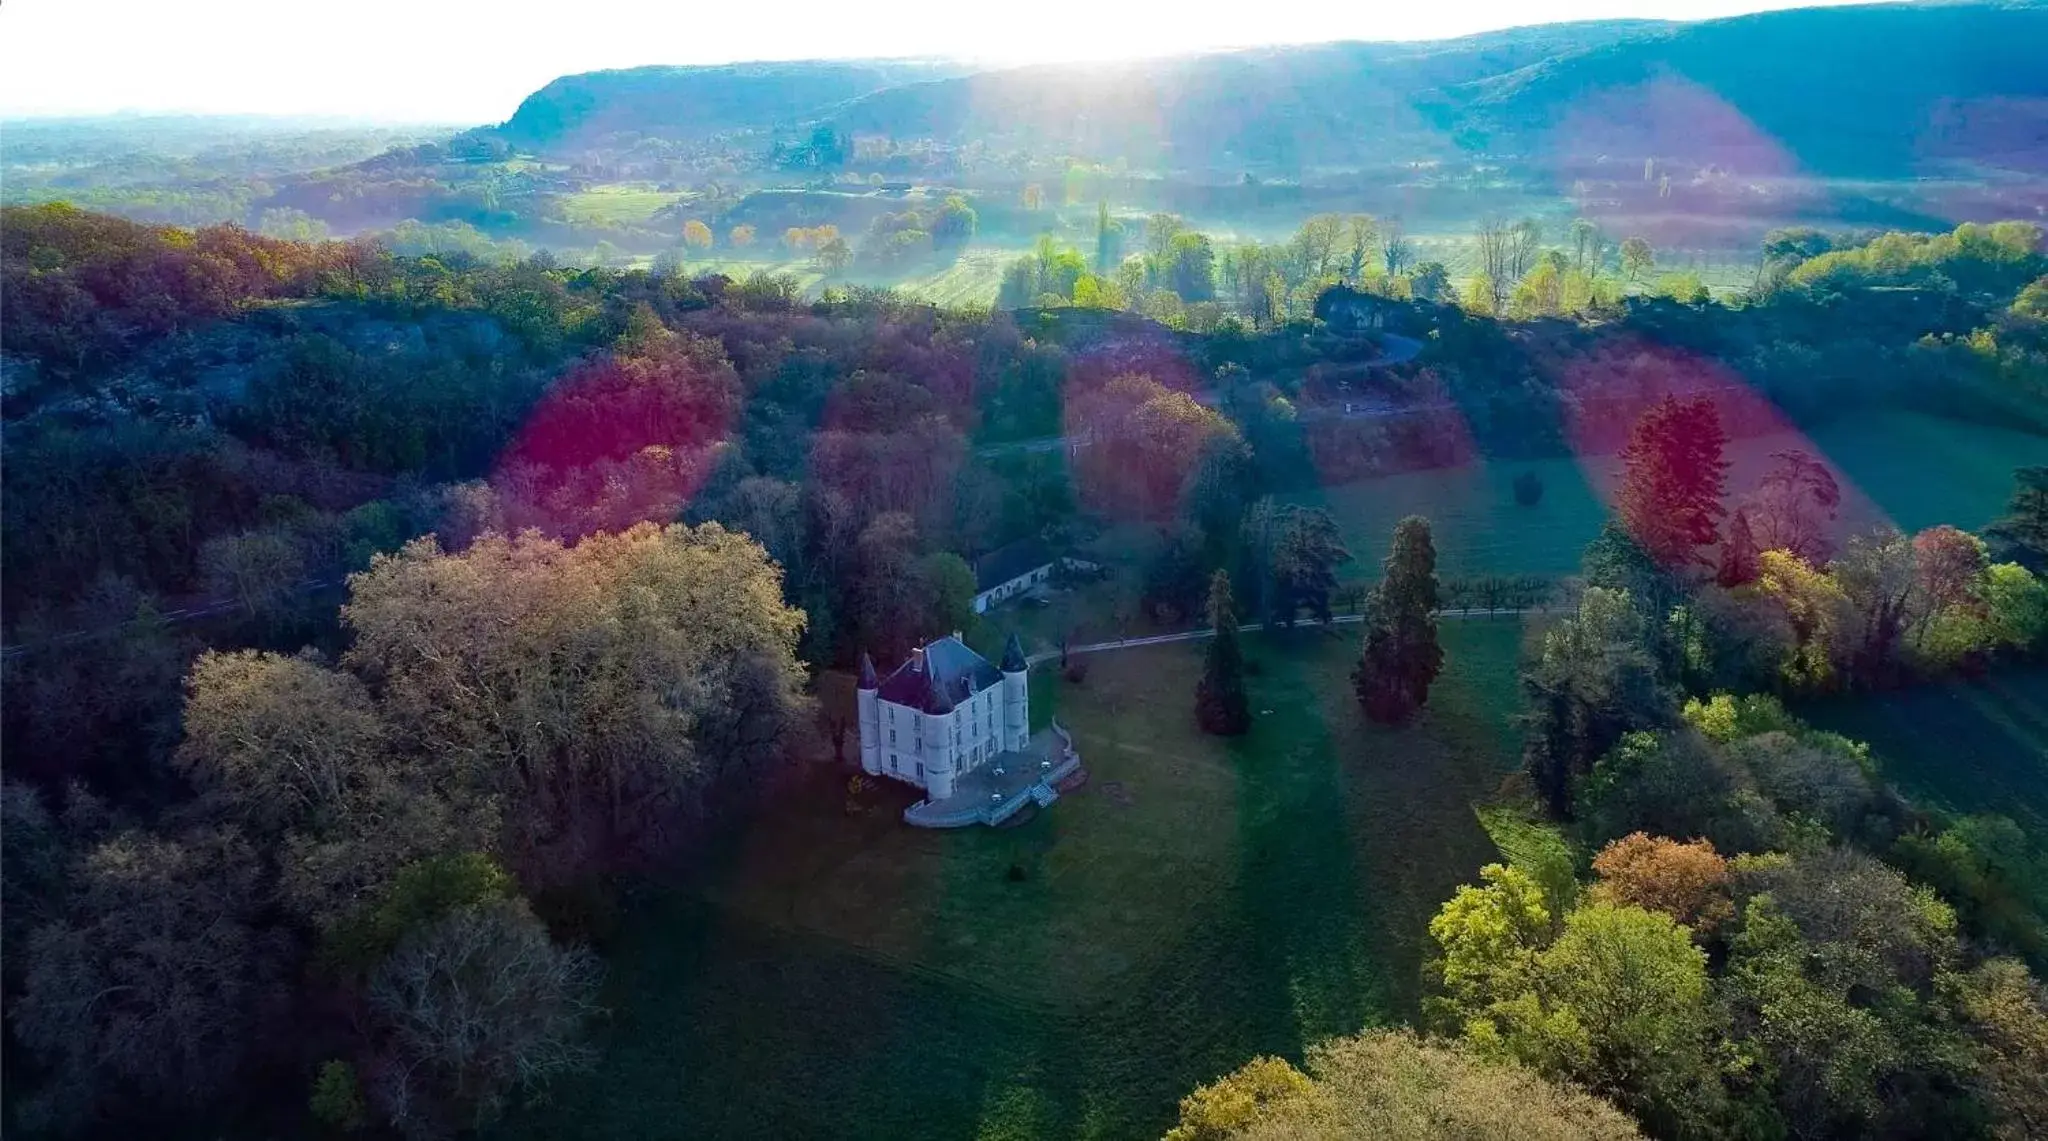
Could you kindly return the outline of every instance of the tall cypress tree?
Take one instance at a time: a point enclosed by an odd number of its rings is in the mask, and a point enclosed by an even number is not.
[[[1209,597],[1209,618],[1215,632],[1208,644],[1203,675],[1196,689],[1196,716],[1199,727],[1205,732],[1217,735],[1239,735],[1249,730],[1249,716],[1242,655],[1238,640],[1238,623],[1228,574],[1219,569],[1212,578]]]
[[[1439,603],[1435,553],[1429,521],[1421,516],[1409,516],[1397,524],[1382,579],[1369,596],[1361,656],[1353,675],[1355,691],[1369,719],[1386,724],[1404,723],[1426,702],[1429,689],[1441,669],[1443,655],[1438,639],[1436,613]]]

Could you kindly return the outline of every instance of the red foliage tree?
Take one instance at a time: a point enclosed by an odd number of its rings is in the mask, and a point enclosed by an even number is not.
[[[1718,522],[1725,512],[1722,502],[1728,465],[1724,453],[1726,438],[1715,407],[1707,398],[1683,400],[1668,395],[1639,418],[1621,455],[1626,468],[1618,505],[1621,522],[1631,537],[1661,565],[1674,570],[1704,562],[1699,550],[1718,541]]]

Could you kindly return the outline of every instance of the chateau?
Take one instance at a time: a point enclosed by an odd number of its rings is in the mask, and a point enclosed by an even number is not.
[[[869,656],[862,653],[858,683],[858,717],[862,769],[870,775],[887,777],[924,789],[927,798],[904,812],[908,823],[932,827],[1002,822],[1028,802],[1047,804],[1058,797],[1052,786],[1079,767],[1067,733],[1056,724],[1034,738],[1029,729],[1028,663],[1017,636],[1010,635],[999,666],[992,665],[954,634],[918,648],[886,678],[879,678]]]

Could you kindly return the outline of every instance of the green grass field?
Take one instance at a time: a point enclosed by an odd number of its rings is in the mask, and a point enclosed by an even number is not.
[[[564,196],[561,200],[563,220],[572,225],[593,225],[611,227],[642,227],[650,225],[657,211],[688,196],[672,192],[657,191],[647,184],[615,184],[595,187]]]
[[[1416,1005],[1427,920],[1451,890],[1497,854],[1474,812],[1515,761],[1509,701],[1521,626],[1509,621],[1445,623],[1448,668],[1418,724],[1395,732],[1364,726],[1347,687],[1352,637],[1313,630],[1249,639],[1256,727],[1231,742],[1194,733],[1189,705],[1201,649],[1187,644],[1102,655],[1079,687],[1036,678],[1035,707],[1071,727],[1091,775],[1087,785],[1019,827],[922,833],[896,821],[906,796],[890,791],[866,815],[846,815],[841,784],[824,780],[765,814],[700,884],[644,891],[628,902],[626,926],[612,947],[606,1059],[596,1074],[560,1088],[554,1105],[518,1124],[517,1135],[599,1137],[1123,1138],[1158,1134],[1187,1089],[1262,1052],[1296,1054],[1308,1040],[1406,1016]]]
[[[1955,681],[1896,692],[1809,703],[1797,710],[1816,725],[1869,743],[1885,777],[1916,798],[1957,813],[1996,813],[2010,816],[2039,842],[2048,842],[2048,669],[2004,670],[1980,681]]]
[[[1346,578],[1375,578],[1394,526],[1406,514],[1430,517],[1443,576],[1532,575],[1551,577],[1576,573],[1584,547],[1598,534],[1619,471],[1618,458],[1600,455],[1528,462],[1485,461],[1461,467],[1406,473],[1332,486],[1288,497],[1293,502],[1325,506],[1333,513],[1357,562],[1347,568]],[[1846,416],[1807,435],[1789,432],[1731,441],[1730,495],[1749,492],[1777,452],[1800,448],[1830,461],[1845,492],[1839,530],[1844,534],[1886,521],[1909,532],[1944,522],[1975,530],[2003,515],[2016,466],[2048,462],[2048,440],[2030,434],[1895,411]],[[1524,509],[1513,501],[1511,481],[1523,470],[1536,472],[1546,485],[1541,503]]]

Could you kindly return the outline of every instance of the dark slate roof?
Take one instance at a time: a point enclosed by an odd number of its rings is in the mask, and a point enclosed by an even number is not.
[[[1003,546],[977,559],[974,565],[977,593],[987,591],[1053,562],[1055,557],[1051,548],[1042,541],[1034,538],[1027,538]]]
[[[949,712],[961,701],[1000,682],[1001,672],[955,637],[943,637],[924,647],[924,669],[919,669],[916,655],[907,660],[880,683],[878,696],[883,700],[936,713]]]
[[[1000,669],[1005,673],[1024,671],[1028,669],[1028,661],[1025,655],[1018,635],[1013,631],[1007,638],[1003,655],[1000,664]]]
[[[878,684],[876,672],[871,658],[867,652],[863,650],[860,655],[857,687],[862,690],[871,690],[876,689]]]

